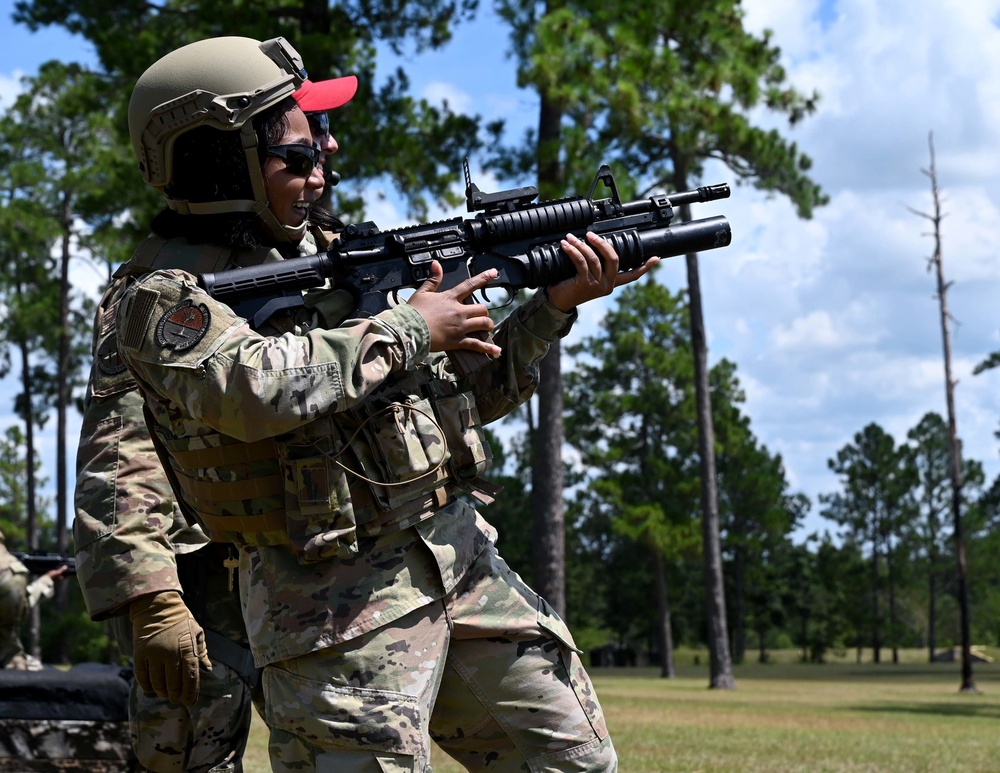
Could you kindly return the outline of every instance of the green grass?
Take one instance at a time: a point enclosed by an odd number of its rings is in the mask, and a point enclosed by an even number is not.
[[[925,652],[901,652],[900,664],[884,663],[892,654],[883,650],[883,664],[855,663],[853,651],[824,666],[796,663],[797,653],[772,653],[772,663],[736,666],[736,690],[708,690],[707,656],[699,654],[700,666],[693,665],[696,652],[678,653],[678,678],[661,680],[657,668],[591,670],[619,756],[622,773],[658,773],[662,771],[817,772],[931,771],[935,773],[1000,771],[1000,664],[974,664],[977,693],[959,693],[959,664],[927,664]],[[266,728],[256,719],[245,763],[247,773],[267,773]],[[432,762],[435,773],[460,773],[464,770],[436,748]]]

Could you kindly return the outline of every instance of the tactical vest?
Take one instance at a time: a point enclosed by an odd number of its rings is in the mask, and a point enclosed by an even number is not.
[[[214,540],[245,545],[286,545],[305,563],[357,553],[357,539],[400,529],[427,518],[464,491],[488,503],[497,488],[480,478],[493,461],[472,393],[458,391],[453,383],[432,378],[426,366],[393,378],[353,409],[322,417],[282,436],[246,443],[218,432],[186,436],[169,428],[170,409],[154,395],[146,395],[159,402],[158,419],[147,411],[147,420],[169,465],[172,484],[184,508]],[[339,324],[342,320],[321,319],[315,311],[303,308],[270,317],[257,332],[272,336]]]
[[[161,437],[173,463],[179,490],[212,538],[252,545],[289,545],[304,562],[347,556],[357,551],[357,539],[400,529],[429,517],[459,494],[470,491],[488,500],[491,487],[479,478],[493,460],[471,394],[451,391],[448,385],[412,375],[378,392],[356,408],[320,418],[285,436],[244,443],[219,433],[187,438]]]

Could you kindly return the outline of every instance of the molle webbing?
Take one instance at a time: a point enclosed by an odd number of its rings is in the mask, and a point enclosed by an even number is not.
[[[230,482],[192,478],[180,471],[180,484],[185,492],[200,503],[209,502],[228,502],[280,495],[284,492],[283,477],[279,474],[251,478]]]
[[[250,477],[230,482],[213,480],[191,475],[188,468],[181,467],[177,456],[187,454],[189,459],[200,456],[203,462],[214,453],[238,448],[238,444],[220,448],[174,453],[176,480],[184,496],[184,500],[198,513],[199,519],[210,535],[237,532],[248,533],[284,531],[286,527],[286,514],[284,508],[256,514],[243,513],[239,514],[232,513],[233,506],[265,497],[283,498],[284,488],[282,475],[278,473],[256,477]],[[238,451],[233,455],[238,460],[240,456]],[[234,463],[232,456],[227,463]]]
[[[391,516],[392,523],[404,521],[416,516],[431,514],[447,504],[454,498],[446,481],[442,481],[442,485],[424,495],[404,503],[389,511],[381,511],[367,487],[363,485],[351,485],[352,502],[359,527],[379,521],[379,515]],[[362,532],[368,531],[362,528]]]
[[[228,542],[233,532],[283,532],[286,527],[286,514],[283,508],[257,514],[230,514],[232,506],[263,497],[283,498],[284,490],[283,481],[277,463],[270,474],[247,477],[233,482],[211,480],[196,471],[277,459],[277,446],[271,437],[262,440],[248,443],[232,442],[227,444],[196,449],[176,449],[171,442],[164,443],[166,452],[171,460],[170,469],[174,482],[182,495],[180,499],[188,509],[196,513],[198,521],[214,540],[225,536]]]
[[[287,521],[285,510],[257,515],[216,515],[200,512],[199,519],[210,535],[223,533],[236,532],[247,534],[281,531],[285,530]]]
[[[249,443],[237,443],[200,449],[172,450],[171,455],[180,467],[184,470],[204,469],[243,463],[248,463],[278,458],[277,446],[273,438],[267,438]]]
[[[198,449],[171,449],[172,470],[186,505],[198,513],[198,519],[213,539],[238,533],[253,544],[254,534],[286,532],[290,513],[277,503],[286,501],[285,472],[278,465],[280,454],[275,440],[269,438],[247,443],[232,442]],[[422,520],[451,501],[455,493],[449,473],[443,468],[436,477],[439,485],[429,491],[415,492],[413,498],[397,505],[388,511],[380,505],[367,484],[355,478],[350,481],[350,506],[360,535],[375,534],[387,527]],[[249,475],[238,480],[222,481],[206,477],[204,471],[274,460],[276,465],[270,472],[259,470],[256,476]],[[239,511],[270,499],[272,510],[254,515]]]

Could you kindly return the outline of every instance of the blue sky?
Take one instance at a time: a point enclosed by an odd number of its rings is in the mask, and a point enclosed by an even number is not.
[[[999,0],[744,0],[747,28],[772,30],[792,85],[821,93],[819,111],[791,131],[762,113],[756,120],[777,127],[814,160],[813,175],[832,199],[807,222],[798,218],[788,202],[737,186],[731,199],[701,207],[695,216],[726,214],[733,226],[733,246],[701,256],[701,277],[711,363],[724,356],[736,362],[754,431],[765,445],[782,455],[793,489],[805,492],[815,503],[806,530],[830,527],[818,514],[817,495],[838,489],[826,463],[868,423],[877,422],[900,442],[926,411],[945,412],[942,346],[934,283],[925,263],[933,248],[925,222],[908,209],[929,212],[928,133],[934,132],[939,183],[945,195],[943,250],[952,315],[958,429],[967,456],[982,461],[991,480],[1000,470],[996,433],[1000,416],[1000,370],[973,377],[972,368],[1000,345],[1000,265],[996,236],[1000,222],[1000,78]],[[506,117],[526,126],[534,122],[535,100],[517,89],[503,24],[488,17],[461,28],[446,50],[402,61],[417,94],[487,118]],[[15,92],[17,72],[33,72],[40,62],[53,57],[88,60],[88,47],[54,30],[32,35],[8,22],[13,0],[0,0],[0,104]],[[369,216],[385,229],[407,222],[392,197],[368,190]],[[657,278],[676,290],[685,284],[683,261],[664,261]],[[602,305],[585,306],[575,337],[594,331],[601,321]],[[710,171],[703,183],[733,181],[722,168]],[[493,189],[490,179],[476,179],[483,190]]]

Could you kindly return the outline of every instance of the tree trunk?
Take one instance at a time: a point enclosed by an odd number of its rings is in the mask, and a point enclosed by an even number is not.
[[[561,380],[561,349],[558,339],[550,348],[540,366],[540,383],[536,393],[538,400],[537,426],[533,446],[531,503],[535,535],[533,559],[536,589],[562,617],[566,618],[565,587],[565,562],[562,446],[564,437],[563,426],[563,402]],[[561,187],[561,175],[558,152],[562,109],[556,101],[542,93],[540,106],[538,152],[539,188],[543,198],[554,198]]]
[[[39,547],[36,483],[36,459],[34,430],[35,422],[33,410],[33,380],[31,371],[30,356],[26,343],[22,341],[19,345],[20,352],[22,389],[25,396],[24,407],[25,440],[26,488],[26,539],[28,552],[36,552]]]
[[[732,574],[734,593],[733,640],[733,661],[738,664],[744,662],[746,654],[746,614],[745,585],[746,549],[741,546],[736,548],[732,569]]]
[[[928,652],[929,662],[934,662],[936,646],[936,594],[937,540],[937,514],[928,495],[928,529],[929,533],[928,556],[928,590],[929,594],[928,617]]]
[[[706,598],[708,633],[708,645],[710,653],[710,688],[733,689],[735,685],[729,648],[724,585],[722,569],[717,484],[711,402],[708,379],[707,346],[702,310],[697,255],[691,252],[686,256],[692,340],[695,370],[700,464],[703,553],[703,569]],[[687,205],[682,208],[682,220],[686,222],[691,219]]]
[[[763,664],[767,662],[766,638],[767,630],[764,626],[758,626],[756,630],[758,637],[758,662]]]
[[[880,664],[881,637],[880,614],[880,605],[879,600],[880,590],[878,560],[878,543],[877,528],[873,527],[874,533],[872,539],[873,548],[872,557],[872,587],[871,591],[872,611],[872,633],[873,663]]]
[[[538,396],[537,427],[533,444],[532,487],[531,497],[535,538],[533,558],[536,589],[563,618],[566,614],[565,600],[563,482],[561,447],[563,439],[563,405],[561,385],[560,348],[558,340],[552,346],[541,364],[541,383],[537,392]]]
[[[651,548],[652,555],[656,590],[659,623],[658,630],[661,647],[662,658],[660,676],[664,678],[672,678],[676,677],[670,615],[670,607],[664,557],[658,549]]]
[[[30,353],[26,341],[17,342],[20,355],[22,389],[25,400],[23,417],[25,425],[26,483],[26,539],[29,552],[36,552],[39,547],[37,504],[36,457],[34,431],[35,427],[33,393],[34,387],[30,359]],[[16,284],[15,292],[18,297],[23,296],[23,288],[19,280]],[[16,271],[20,274],[20,266]]]
[[[967,577],[967,567],[961,513],[961,451],[957,433],[957,423],[954,396],[955,381],[952,374],[950,330],[950,316],[947,303],[947,292],[949,285],[944,278],[941,233],[941,198],[936,175],[933,135],[929,134],[930,168],[924,172],[931,181],[934,215],[923,215],[933,223],[934,253],[930,261],[935,267],[944,359],[945,385],[949,435],[949,468],[951,487],[951,503],[957,571],[957,592],[960,615],[961,639],[961,673],[960,692],[977,692],[972,671],[971,646]]]
[[[69,282],[70,240],[72,224],[72,194],[65,191],[63,199],[63,230],[60,269],[60,331],[58,353],[58,363],[57,426],[56,430],[57,452],[56,461],[57,481],[56,514],[56,550],[61,556],[69,553],[69,538],[67,524],[68,475],[67,470],[67,417],[71,398],[70,357],[70,342],[71,328],[69,304],[70,286]],[[56,581],[54,603],[59,613],[64,613],[68,606],[68,582]],[[58,648],[55,654],[56,663],[69,663],[69,637],[60,637]]]
[[[952,375],[949,314],[947,303],[947,285],[943,276],[943,263],[940,244],[940,212],[936,178],[934,182],[934,198],[936,214],[935,227],[935,238],[936,242],[935,257],[943,347],[949,434],[949,467],[951,487],[951,501],[957,570],[958,599],[960,612],[962,660],[960,690],[970,692],[977,691],[972,671],[971,648],[966,558],[961,513],[961,451],[957,433],[957,423],[954,396],[955,382]],[[931,145],[932,165],[933,171],[933,145]]]
[[[703,572],[706,598],[707,640],[710,656],[710,689],[735,689],[729,644],[724,582],[722,567],[718,493],[711,400],[708,373],[707,340],[703,316],[697,253],[687,253],[686,260],[692,347],[694,362],[700,467],[703,555]],[[674,156],[674,186],[681,191],[689,189],[683,162]],[[679,208],[680,220],[685,223],[691,220],[690,207],[686,204]]]
[[[895,552],[890,539],[887,541],[886,556],[889,614],[888,633],[891,641],[892,661],[895,665],[899,663],[899,632],[897,617],[895,564]]]
[[[25,397],[24,405],[26,474],[27,478],[26,485],[26,539],[28,552],[37,552],[39,548],[39,540],[35,470],[36,464],[34,430],[35,422],[33,410],[33,380],[31,370],[30,355],[26,342],[22,340],[19,344],[21,367],[22,390]],[[37,606],[29,613],[25,651],[40,659],[40,614]]]

